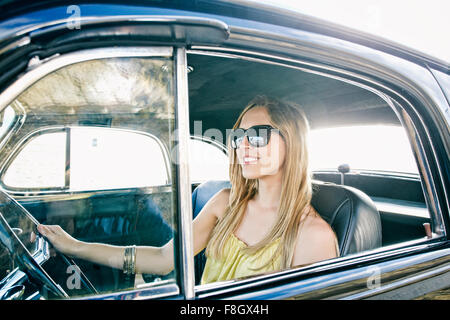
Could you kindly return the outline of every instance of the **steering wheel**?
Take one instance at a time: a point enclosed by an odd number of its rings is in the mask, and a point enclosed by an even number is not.
[[[62,298],[68,298],[69,296],[48,274],[42,267],[33,257],[6,220],[2,212],[7,213],[8,216],[26,219],[27,222],[32,222],[37,228],[38,222],[22,205],[5,193],[0,191],[0,241],[9,252],[16,262],[20,269],[32,279],[42,284],[57,297]],[[69,266],[74,266],[78,268],[81,280],[85,286],[93,293],[98,293],[95,288],[81,270],[72,259],[67,258],[64,254],[58,252],[63,261]],[[35,241],[42,241],[47,249],[49,244],[37,231]]]

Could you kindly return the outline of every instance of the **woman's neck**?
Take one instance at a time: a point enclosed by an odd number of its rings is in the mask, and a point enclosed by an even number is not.
[[[253,200],[257,202],[259,206],[269,208],[274,208],[274,207],[278,208],[280,201],[281,197],[282,179],[281,175],[278,174],[274,175],[270,175],[259,179],[258,184],[258,191]]]

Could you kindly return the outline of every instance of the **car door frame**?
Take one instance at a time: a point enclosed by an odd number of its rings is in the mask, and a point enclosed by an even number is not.
[[[188,53],[219,55],[292,67],[345,81],[375,92],[388,102],[402,122],[415,125],[414,135],[409,135],[410,142],[419,148],[414,153],[417,162],[422,164],[421,179],[424,183],[426,203],[430,209],[434,235],[433,239],[421,239],[393,245],[365,253],[318,263],[303,269],[293,270],[236,281],[232,281],[197,287],[197,297],[201,299],[282,299],[286,298],[307,299],[319,298],[356,299],[412,298],[431,291],[440,289],[450,283],[450,252],[448,238],[448,203],[445,173],[448,166],[448,155],[442,136],[446,132],[435,130],[433,122],[442,121],[446,103],[445,98],[426,67],[390,55],[384,52],[331,38],[291,29],[275,26],[269,32],[259,25],[241,21],[242,25],[230,26],[230,38],[223,46],[191,46]],[[325,39],[333,52],[333,57],[324,53]],[[407,72],[425,75],[425,79],[412,79]],[[381,280],[381,286],[369,286],[374,277]],[[420,288],[410,295],[412,285]],[[431,135],[438,136],[439,141],[431,141]],[[378,80],[367,71],[372,68]],[[425,85],[427,93],[418,88]],[[406,107],[409,113],[402,114]],[[401,95],[400,90],[407,91]]]

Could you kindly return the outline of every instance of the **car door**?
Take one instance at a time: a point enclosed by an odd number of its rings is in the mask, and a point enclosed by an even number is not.
[[[246,19],[234,20],[223,17],[224,21],[231,24],[231,35],[222,47],[194,46],[188,52],[191,124],[203,120],[203,131],[221,127],[222,142],[226,141],[226,129],[232,126],[239,112],[256,93],[284,95],[304,106],[313,105],[310,111],[315,126],[325,128],[330,123],[359,125],[362,118],[366,122],[396,124],[406,137],[405,143],[416,173],[412,175],[392,172],[366,172],[358,170],[345,174],[345,183],[355,187],[371,196],[381,215],[384,242],[381,247],[296,269],[250,278],[196,286],[199,299],[412,299],[449,286],[449,251],[447,234],[448,212],[446,173],[448,166],[448,124],[445,113],[449,106],[439,86],[428,69],[424,60],[410,58],[404,59],[397,54],[376,48],[354,44],[347,38],[342,43],[334,38],[335,33],[322,31],[319,35],[292,29],[278,19],[272,19],[260,12],[262,17],[251,16],[255,20],[268,22],[276,20],[278,25],[268,27]],[[342,175],[335,166],[331,172],[318,171],[314,173],[317,179],[340,184]],[[307,71],[308,76],[296,78],[294,70]],[[320,92],[313,87],[324,86],[324,95],[315,97]],[[385,153],[384,158],[394,160],[395,153]],[[328,150],[330,145],[318,145],[317,149]],[[428,233],[423,223],[432,225]],[[354,91],[356,86],[367,93]],[[333,83],[321,78],[339,80]],[[334,89],[342,95],[333,94]],[[227,112],[233,116],[226,117]]]
[[[27,24],[30,19],[16,21],[22,27],[2,44],[0,69],[1,101],[6,131],[2,141],[2,170],[6,173],[19,151],[13,146],[26,146],[25,136],[15,136],[22,128],[23,117],[12,124],[6,110],[13,101],[38,79],[44,78],[51,71],[73,64],[82,49],[90,59],[98,58],[104,62],[117,57],[127,62],[113,69],[115,74],[128,76],[147,70],[146,75],[155,75],[150,69],[125,66],[137,59],[156,56],[172,62],[171,68],[159,68],[160,73],[168,72],[173,76],[170,89],[173,94],[172,109],[163,111],[167,135],[155,136],[166,145],[170,161],[169,170],[171,179],[167,212],[178,244],[174,253],[176,260],[175,274],[164,280],[154,278],[151,284],[115,288],[100,295],[90,295],[86,298],[139,299],[165,297],[173,298],[302,299],[414,298],[448,285],[448,169],[448,152],[445,140],[448,123],[443,115],[449,106],[423,60],[403,59],[398,52],[382,52],[387,46],[363,45],[372,40],[356,34],[355,39],[347,37],[316,21],[305,30],[298,26],[297,16],[275,15],[268,11],[231,4],[226,9],[206,7],[195,14],[180,7],[167,9],[161,8],[122,6],[121,14],[130,13],[136,16],[112,19],[104,12],[117,12],[117,7],[101,6],[90,8],[90,14],[81,18],[81,29],[68,29],[66,23],[67,13],[51,7],[30,16],[51,28]],[[321,83],[330,83],[335,90],[349,88],[375,96],[395,115],[395,119],[407,133],[418,171],[423,196],[431,226],[431,239],[417,233],[407,241],[295,269],[205,286],[195,286],[191,225],[192,218],[191,189],[193,182],[189,175],[188,138],[194,128],[196,117],[202,117],[205,130],[214,127],[225,134],[241,109],[243,99],[251,98],[256,88],[287,96],[298,91],[295,80],[298,71],[309,75],[305,83],[317,76]],[[98,210],[86,212],[111,212],[111,207],[121,213],[127,212],[132,196],[128,191],[120,190],[111,198],[112,204],[107,204],[98,191],[108,199],[109,190],[96,190],[95,197],[86,190],[69,191],[68,195],[77,201],[84,195],[92,196],[93,202],[76,202],[87,208],[92,203]],[[134,86],[127,85],[136,98],[130,111],[119,106],[113,111],[125,118],[129,112],[142,121],[129,123],[125,129],[141,135],[153,129],[149,110],[134,107],[147,105],[147,98],[155,95],[146,93],[139,95]],[[222,84],[222,80],[235,81],[235,90],[203,90],[191,82],[203,72],[192,63],[195,57],[208,57],[221,73],[213,73],[208,67],[202,70],[210,77],[201,79],[196,84]],[[107,116],[110,112],[108,103],[105,109],[85,110],[86,117],[68,125],[69,131],[79,126],[106,127],[117,124]],[[241,68],[241,78],[227,77],[228,67],[242,61],[255,64],[252,74]],[[66,114],[50,113],[55,121],[47,124],[45,130],[78,116],[68,108]],[[28,209],[39,211],[42,203],[18,197]],[[54,190],[41,190],[50,203],[59,203]],[[95,72],[86,72],[74,82],[74,89],[83,88],[83,76],[98,76]],[[108,93],[107,98],[120,96],[120,91],[100,87],[99,92]],[[66,164],[64,168],[64,188],[69,175]],[[113,88],[128,81],[109,81]],[[82,93],[95,101],[95,96],[88,90]],[[343,120],[348,114],[344,113],[332,119]],[[33,197],[35,189],[20,196]],[[76,213],[79,205],[68,205]],[[214,63],[213,58],[223,59],[220,64]],[[90,145],[98,143],[91,136]],[[159,108],[167,104],[150,104]],[[171,19],[163,18],[157,14],[165,14]],[[33,126],[41,126],[37,118]],[[281,73],[269,72],[272,67]],[[246,82],[253,75],[255,82]],[[65,140],[72,138],[66,131]],[[277,87],[284,91],[269,91]],[[78,99],[75,89],[72,98]],[[80,6],[82,12],[88,7]]]

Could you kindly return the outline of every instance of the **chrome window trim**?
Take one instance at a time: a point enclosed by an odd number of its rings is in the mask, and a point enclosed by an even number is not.
[[[163,281],[148,283],[144,286],[138,286],[137,288],[126,291],[119,291],[111,293],[106,293],[95,295],[90,295],[79,297],[70,298],[70,300],[140,300],[159,299],[171,296],[175,296],[179,294],[180,290],[177,284],[170,280],[165,280]]]
[[[8,131],[5,136],[1,139],[0,144],[0,151],[1,151],[12,135],[19,130],[25,121],[27,116],[25,110],[25,109],[19,101],[15,101],[8,106],[11,106],[14,110],[15,111],[20,111],[20,114],[17,115],[17,119],[13,125]]]
[[[430,216],[434,233],[440,235],[444,235],[448,234],[443,219],[442,211],[439,203],[435,184],[426,152],[424,152],[424,148],[421,137],[417,132],[415,124],[401,106],[399,102],[396,102],[393,106],[397,112],[397,115],[401,121],[404,127],[410,126],[413,131],[412,134],[407,132],[407,136],[410,141],[411,146],[413,150],[413,154],[416,160],[421,178],[422,189],[424,193],[425,200]],[[431,141],[429,131],[423,122],[422,118],[419,117],[421,124],[425,131],[428,141]],[[438,161],[436,161],[436,167],[437,165],[440,180],[443,181],[441,169]],[[435,149],[432,143],[430,143],[431,150],[434,158],[436,158],[436,154]],[[444,197],[448,200],[445,188],[443,185]],[[419,165],[423,162],[424,166]],[[417,147],[417,153],[415,147]]]
[[[416,283],[422,281],[442,275],[450,272],[449,264],[435,268],[430,268],[429,270],[407,278],[408,279],[400,279],[373,289],[343,297],[342,300],[350,300],[369,299],[372,297],[376,299],[376,296],[385,293],[392,293],[396,289],[411,285]]]
[[[177,154],[178,186],[178,194],[180,226],[181,264],[180,268],[182,279],[182,291],[186,299],[190,300],[195,298],[195,276],[194,255],[192,217],[192,200],[191,183],[189,169],[189,141],[190,137],[189,122],[189,101],[187,71],[187,57],[185,47],[176,48],[176,124],[176,138],[178,142]]]
[[[207,284],[197,286],[196,290],[198,298],[203,299],[213,298],[218,295],[227,294],[231,295],[238,290],[250,290],[256,286],[270,285],[274,283],[281,282],[285,285],[291,281],[293,287],[297,286],[294,280],[299,277],[304,276],[309,276],[308,279],[301,280],[299,282],[313,280],[317,277],[317,273],[330,271],[330,273],[341,272],[340,268],[346,268],[358,266],[363,263],[380,260],[395,256],[400,258],[410,254],[421,253],[434,247],[442,247],[438,242],[431,243],[426,239],[419,239],[406,242],[407,246],[403,243],[379,248],[368,252],[364,254],[354,254],[346,256],[318,262],[305,267],[302,267],[245,278]],[[251,292],[242,295],[252,295],[255,293]],[[438,255],[445,256],[445,254],[437,253]],[[302,287],[304,285],[300,284],[298,286]],[[232,299],[236,299],[235,295]],[[240,296],[238,299],[244,298]]]
[[[46,194],[57,194],[66,192],[77,193],[95,193],[114,190],[121,190],[134,189],[129,187],[123,188],[116,188],[101,190],[83,190],[71,191],[66,178],[66,184],[62,187],[34,188],[27,188],[13,187],[6,185],[3,181],[4,176],[14,160],[30,141],[41,135],[49,133],[62,131],[69,135],[71,129],[82,128],[100,128],[138,134],[146,136],[154,140],[162,151],[168,181],[166,185],[171,185],[173,179],[171,174],[170,165],[170,160],[167,147],[157,136],[147,132],[124,128],[116,127],[87,126],[77,125],[70,125],[68,126],[47,126],[36,129],[28,133],[18,141],[4,162],[2,167],[0,167],[0,188],[12,195],[18,196]],[[138,189],[144,189],[159,188],[163,186],[146,186],[142,187],[138,187]],[[66,165],[70,164],[70,159],[65,158]],[[66,143],[66,152],[68,148]]]
[[[389,87],[356,73],[334,67],[309,62],[255,51],[221,47],[193,46],[186,53],[191,54],[196,54],[238,59],[281,66],[315,74],[347,83],[369,91],[375,94],[385,101],[397,115],[402,120],[394,103],[401,105],[405,104],[415,113],[425,131],[427,138],[430,139],[429,131],[422,118],[411,103],[402,95]],[[430,180],[433,187],[430,195],[424,188],[425,197],[431,218],[434,223],[434,233],[432,239],[417,239],[391,246],[381,247],[370,251],[344,257],[341,257],[316,264],[297,270],[293,269],[276,273],[268,276],[259,276],[246,280],[237,280],[236,286],[241,289],[279,280],[280,276],[284,278],[295,277],[300,274],[308,273],[312,270],[317,271],[337,268],[342,265],[352,264],[356,261],[366,262],[378,260],[378,259],[404,253],[420,252],[433,245],[433,242],[445,240],[447,231],[442,221],[442,212],[440,207],[430,203],[431,199],[438,201],[433,179]],[[422,156],[425,163],[426,171],[424,172],[418,167],[422,177],[427,180],[430,166],[428,159],[423,151],[424,147],[420,138],[418,142],[422,155],[417,155],[413,150],[414,156]],[[401,104],[394,100],[386,94],[378,91],[370,86],[344,77],[344,76],[360,80],[380,88],[403,99],[403,103]],[[217,286],[213,284],[201,285],[195,287],[198,296],[203,292],[223,287],[223,282]],[[440,165],[436,160],[440,182],[443,178]],[[432,156],[436,159],[436,153],[432,144],[430,144]],[[308,69],[308,67],[318,69],[321,71]],[[448,197],[444,187],[444,197]],[[212,294],[220,294],[222,289]],[[225,283],[234,284],[234,280]],[[234,288],[224,290],[232,292]],[[417,136],[417,131],[415,127],[414,131]],[[335,73],[330,75],[327,71]]]

